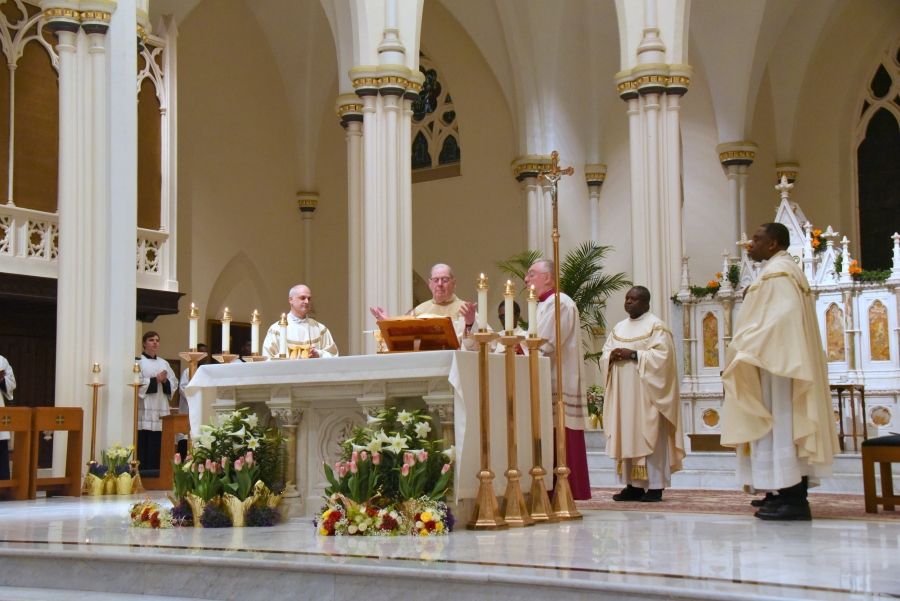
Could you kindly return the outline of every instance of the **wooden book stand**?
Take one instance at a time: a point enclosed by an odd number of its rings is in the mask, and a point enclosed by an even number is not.
[[[378,321],[378,325],[384,342],[387,347],[387,353],[424,351],[433,350],[458,350],[460,345],[451,318],[447,317],[422,317],[404,316],[396,318]]]

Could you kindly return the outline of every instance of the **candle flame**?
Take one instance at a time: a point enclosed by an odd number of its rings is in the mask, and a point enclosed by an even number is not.
[[[481,273],[480,276],[481,279],[484,279],[485,277],[483,273]]]

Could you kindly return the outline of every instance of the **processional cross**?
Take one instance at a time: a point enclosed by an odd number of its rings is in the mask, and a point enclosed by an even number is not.
[[[554,471],[557,477],[557,484],[554,490],[552,505],[554,515],[559,519],[580,519],[584,517],[576,508],[568,477],[571,470],[567,467],[566,456],[565,415],[562,369],[562,354],[559,347],[561,336],[560,283],[559,241],[560,237],[558,226],[558,183],[563,175],[574,175],[574,170],[571,166],[565,169],[560,169],[558,163],[559,153],[554,150],[551,154],[550,169],[538,171],[538,181],[546,179],[551,185],[552,219],[552,232],[555,287],[554,295],[555,305],[556,361],[557,371],[556,432],[556,446],[557,464]]]

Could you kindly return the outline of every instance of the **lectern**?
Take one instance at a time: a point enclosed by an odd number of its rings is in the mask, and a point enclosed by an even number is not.
[[[404,316],[396,318],[377,321],[379,328],[388,353],[409,352],[435,350],[458,350],[460,345],[451,318],[447,317],[422,317]]]

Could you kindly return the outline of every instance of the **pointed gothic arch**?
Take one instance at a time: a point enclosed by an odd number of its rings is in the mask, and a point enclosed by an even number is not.
[[[412,179],[413,183],[456,176],[460,175],[461,156],[458,119],[450,91],[437,66],[421,51],[419,57],[419,70],[425,76],[422,92],[412,106]]]

